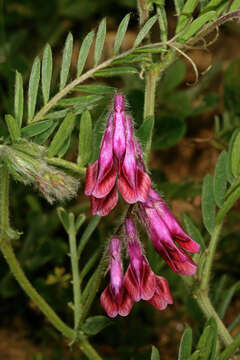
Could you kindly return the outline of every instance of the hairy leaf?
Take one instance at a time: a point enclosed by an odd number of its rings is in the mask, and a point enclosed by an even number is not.
[[[42,76],[41,81],[42,79],[42,88],[44,103],[45,104],[48,102],[50,93],[50,89],[52,74],[52,54],[51,47],[48,43],[45,47],[43,54],[42,65]]]
[[[136,68],[132,67],[112,67],[114,68],[109,68],[100,70],[94,73],[94,76],[101,77],[106,77],[119,76],[127,74],[134,74],[138,73],[138,70]]]
[[[183,219],[187,230],[187,232],[191,237],[195,241],[199,243],[201,247],[201,250],[205,250],[206,249],[206,245],[205,244],[204,239],[201,234],[199,230],[192,221],[185,213],[183,216]]]
[[[69,71],[71,63],[72,54],[73,46],[73,37],[71,33],[69,33],[66,39],[63,52],[61,69],[60,76],[60,90],[62,90],[66,84],[67,82]]]
[[[198,0],[187,0],[184,5],[182,9],[181,15],[179,16],[178,23],[176,29],[176,34],[182,31],[186,26],[191,18],[192,14],[196,7],[198,3]]]
[[[92,31],[88,33],[83,40],[79,53],[77,65],[77,76],[79,77],[81,74],[84,68],[89,51],[93,41],[94,35],[95,34],[94,31]]]
[[[130,18],[130,14],[127,14],[123,19],[120,24],[118,28],[117,33],[115,38],[114,47],[113,53],[115,57],[117,55],[121,47],[124,37],[126,33]]]
[[[215,225],[215,218],[216,210],[214,194],[214,189],[213,182],[212,178],[210,174],[207,174],[204,179],[203,183],[202,192],[202,208],[203,222],[206,228],[210,234],[213,232]]]
[[[80,166],[84,166],[87,164],[91,157],[92,151],[92,135],[93,137],[92,130],[92,124],[91,115],[89,111],[85,111],[82,115],[80,123],[79,141],[78,156],[78,163]]]
[[[160,357],[158,349],[154,346],[152,346],[151,360],[160,360]]]
[[[219,156],[216,166],[215,170],[214,179],[214,192],[216,204],[220,207],[221,207],[224,201],[224,198],[227,187],[227,176],[226,172],[227,152],[223,151]]]
[[[7,124],[8,129],[12,142],[15,142],[19,140],[21,135],[20,129],[16,120],[12,115],[8,114],[9,115],[5,115],[5,120]]]
[[[60,126],[53,139],[49,147],[48,152],[48,156],[51,157],[56,155],[59,151],[65,142],[66,140],[70,135],[73,129],[75,120],[75,117],[73,113],[69,113],[65,118]]]
[[[106,35],[106,19],[104,18],[99,25],[96,37],[95,49],[94,56],[94,66],[97,66],[100,60],[102,53]]]
[[[82,330],[88,335],[95,335],[101,331],[108,326],[112,325],[113,323],[113,321],[107,317],[105,316],[98,315],[98,316],[89,317],[85,322],[82,327]]]
[[[232,172],[234,176],[234,177],[238,177],[240,173],[240,132],[239,132],[236,137],[233,143],[232,152]]]
[[[22,125],[23,113],[23,106],[24,102],[23,91],[23,84],[22,75],[17,71],[16,70],[15,87],[14,106],[14,110],[15,118],[18,124],[18,125],[20,129]]]
[[[38,123],[34,123],[23,128],[22,127],[21,133],[23,137],[32,137],[40,134],[44,132],[53,125],[53,120],[45,120]]]
[[[116,89],[113,87],[105,85],[96,84],[92,84],[90,85],[79,85],[77,86],[72,90],[77,91],[81,91],[81,92],[93,94],[98,95],[107,95],[115,93]]]
[[[33,64],[29,80],[28,95],[28,121],[30,122],[32,119],[34,115],[35,111],[37,97],[39,84],[40,78],[40,59],[37,57],[36,57]]]
[[[208,22],[212,20],[216,20],[217,16],[215,11],[210,11],[200,16],[195,20],[191,23],[191,24],[186,30],[183,35],[180,36],[181,41],[186,41],[188,40],[194,35]]]
[[[145,23],[140,31],[137,36],[133,45],[133,48],[135,48],[139,46],[139,45],[142,41],[147,35],[156,21],[158,17],[155,14],[154,16],[148,19],[146,23]]]
[[[190,354],[191,356],[192,342],[192,329],[189,327],[187,327],[184,332],[182,337],[181,340],[178,356],[178,360],[189,360]]]

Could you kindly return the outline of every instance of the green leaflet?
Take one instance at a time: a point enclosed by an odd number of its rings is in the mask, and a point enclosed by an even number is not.
[[[73,113],[69,113],[62,122],[51,143],[48,150],[48,157],[52,157],[56,155],[59,151],[65,142],[66,140],[70,135],[73,129],[75,120],[75,117]]]
[[[100,60],[102,53],[106,35],[106,19],[104,18],[99,25],[96,37],[95,49],[94,56],[94,66],[97,66]]]
[[[119,76],[127,74],[134,74],[138,73],[138,70],[136,68],[132,67],[128,66],[130,67],[118,67],[108,68],[100,70],[94,73],[94,76],[101,77],[106,77]]]
[[[29,80],[28,95],[28,122],[31,122],[32,118],[34,117],[36,105],[38,90],[40,78],[40,58],[36,57],[33,64]]]
[[[45,120],[40,122],[31,124],[26,126],[27,127],[22,128],[21,133],[23,137],[32,137],[38,135],[42,133],[52,126],[53,122],[53,120]]]
[[[79,53],[77,67],[77,76],[79,77],[81,74],[84,68],[86,61],[94,36],[94,31],[92,31],[88,33],[83,40]]]
[[[137,36],[133,45],[133,48],[135,48],[139,46],[139,45],[145,37],[149,32],[156,21],[158,17],[157,16],[157,15],[152,16],[154,17],[149,18],[147,22],[145,23],[140,31]]]
[[[227,177],[226,170],[227,156],[227,152],[223,151],[219,156],[216,166],[215,170],[214,179],[214,193],[216,204],[220,207],[223,205],[225,193],[227,188]]]
[[[187,327],[184,332],[182,336],[179,351],[178,356],[178,360],[189,360],[189,358],[191,354],[192,344],[192,329],[189,327]]]
[[[19,140],[21,136],[21,134],[20,129],[16,120],[12,115],[8,114],[9,115],[5,115],[5,119],[12,142],[15,142]]]
[[[70,66],[71,62],[73,45],[73,37],[71,33],[69,33],[66,39],[64,48],[63,52],[61,69],[60,74],[60,90],[62,90],[65,86],[67,82]]]
[[[91,157],[92,153],[92,136],[93,138],[92,125],[91,114],[87,110],[82,114],[80,124],[79,140],[78,157],[78,164],[83,167],[87,164]]]
[[[88,335],[95,335],[101,331],[108,326],[112,325],[113,323],[113,321],[107,317],[105,316],[97,315],[99,316],[94,316],[87,318],[85,322],[82,327],[82,330]]]
[[[43,54],[42,65],[42,76],[41,81],[42,79],[42,90],[44,102],[45,105],[48,102],[50,93],[50,89],[52,74],[52,54],[51,47],[48,43],[45,47]]]
[[[151,359],[152,360],[160,360],[160,357],[158,349],[154,346],[152,346]]]
[[[23,106],[24,102],[23,93],[23,84],[22,75],[17,71],[16,70],[15,87],[14,106],[14,110],[15,118],[18,124],[18,125],[20,129],[22,125],[23,113]]]
[[[213,182],[212,178],[210,174],[207,174],[204,179],[203,183],[202,192],[202,208],[203,222],[206,228],[210,234],[213,232],[215,225],[216,206],[215,205],[214,191]]]
[[[124,37],[126,33],[130,18],[130,14],[127,14],[123,19],[120,24],[117,31],[116,38],[115,36],[114,48],[113,53],[115,57],[118,54],[122,44]]]
[[[183,219],[187,230],[187,232],[191,237],[195,241],[200,244],[201,248],[201,250],[205,250],[206,249],[206,245],[205,244],[204,239],[201,234],[199,230],[192,221],[185,213],[183,216]]]

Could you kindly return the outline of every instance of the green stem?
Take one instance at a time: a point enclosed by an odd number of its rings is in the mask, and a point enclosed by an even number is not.
[[[72,270],[73,284],[73,288],[74,310],[74,327],[75,331],[77,331],[79,323],[79,321],[81,313],[81,301],[80,282],[79,273],[78,258],[77,251],[76,238],[76,234],[74,220],[74,214],[70,212],[69,219],[69,236],[70,254]]]
[[[101,219],[101,217],[97,215],[96,215],[94,216],[93,216],[83,234],[80,239],[78,249],[78,257],[80,258],[81,255],[88,241],[94,230],[95,230],[99,223]]]
[[[9,226],[9,179],[8,170],[5,164],[2,165],[1,174],[1,181],[0,196],[1,216],[1,235],[2,241],[5,239],[7,230],[8,230]]]
[[[233,341],[232,337],[231,336],[222,321],[219,317],[211,303],[209,299],[206,291],[200,290],[198,289],[195,295],[197,301],[200,307],[207,318],[208,319],[212,317],[216,320],[218,331],[218,333],[222,340],[225,346],[226,346],[230,345]]]
[[[238,336],[237,336],[231,344],[230,346],[229,346],[223,351],[218,360],[226,360],[230,359],[231,355],[233,355],[238,348],[239,350],[240,344],[240,335]]]
[[[204,291],[208,292],[212,266],[216,249],[219,237],[222,227],[222,223],[216,225],[211,237],[210,243],[208,248],[207,251],[206,263],[205,263],[201,278],[201,289]]]
[[[53,157],[51,158],[46,157],[45,160],[46,160],[48,164],[58,166],[65,169],[70,170],[78,174],[85,175],[86,171],[86,169],[82,167],[80,167],[76,164],[72,162],[62,159]]]

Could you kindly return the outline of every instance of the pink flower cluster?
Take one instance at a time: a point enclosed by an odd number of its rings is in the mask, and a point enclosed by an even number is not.
[[[88,167],[86,177],[85,194],[91,197],[92,213],[105,216],[115,207],[118,201],[118,188],[124,200],[130,204],[136,204],[134,209],[140,221],[146,229],[156,250],[174,272],[186,275],[193,275],[196,270],[196,265],[192,260],[188,253],[194,253],[200,250],[199,244],[192,240],[182,229],[160,196],[151,186],[151,180],[146,172],[140,145],[134,135],[131,117],[125,113],[124,96],[116,93],[114,101],[114,108],[109,116],[107,126],[103,138],[99,158],[93,164]],[[139,240],[137,232],[133,218],[128,214],[124,222],[125,233],[123,238],[126,242],[127,255],[131,261],[123,277],[122,248],[120,237],[116,236],[112,238],[109,245],[110,271],[110,283],[101,295],[101,304],[110,318],[118,315],[125,316],[129,314],[134,302],[145,300],[161,311],[169,304],[173,304],[167,280],[153,273],[150,267]]]

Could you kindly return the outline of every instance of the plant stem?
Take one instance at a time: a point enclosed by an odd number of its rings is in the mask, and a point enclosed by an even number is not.
[[[10,269],[16,280],[24,291],[39,308],[57,330],[68,339],[71,341],[75,341],[75,331],[64,323],[47,303],[38,293],[26,277],[13,251],[8,235],[9,225],[9,177],[7,167],[3,164],[1,171],[0,196],[1,212],[0,216],[1,226],[1,238],[0,247],[4,257],[9,266]],[[78,332],[78,343],[84,354],[91,360],[101,360],[101,358],[90,344],[85,336],[82,332]]]
[[[205,263],[201,278],[201,284],[200,286],[202,290],[208,292],[212,266],[217,245],[219,237],[222,227],[222,223],[216,225],[214,230],[212,234],[208,249],[206,250],[207,252],[206,263]]]
[[[98,225],[101,219],[101,217],[97,215],[96,215],[92,217],[87,227],[81,237],[79,243],[78,250],[78,257],[80,258],[81,255],[91,235]]]
[[[62,159],[53,157],[50,158],[46,157],[45,160],[46,160],[48,164],[58,166],[65,169],[70,170],[78,174],[85,175],[86,171],[86,169],[82,167],[80,167],[76,164],[67,160]]]
[[[216,321],[218,330],[218,333],[222,340],[225,346],[226,346],[230,345],[233,341],[233,340],[227,329],[220,318],[219,317],[211,303],[208,296],[207,292],[200,289],[198,289],[195,294],[196,300],[198,303],[203,312],[208,319],[212,317],[214,317]]]
[[[72,271],[73,292],[74,306],[74,327],[75,331],[77,331],[79,323],[79,321],[81,313],[81,300],[80,283],[79,272],[78,257],[77,252],[76,237],[76,233],[74,221],[74,214],[70,212],[69,217],[69,232],[68,237],[69,235],[70,254]]]

